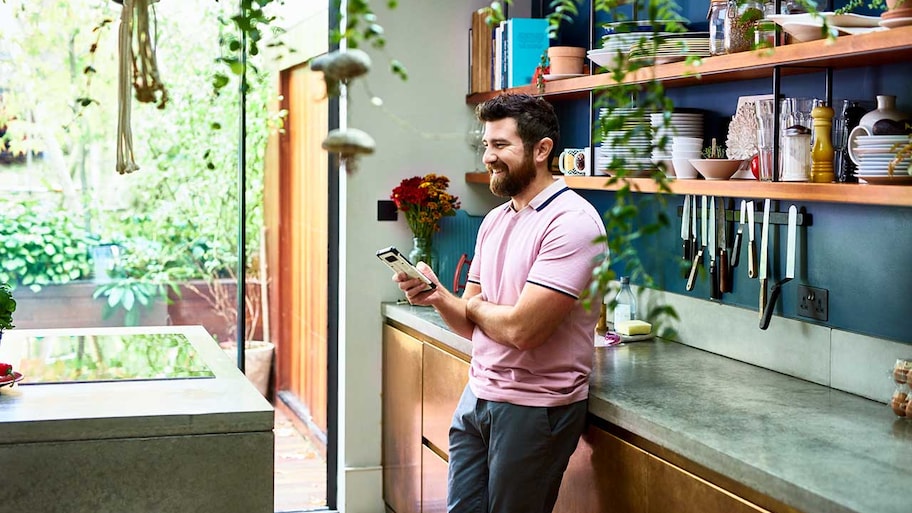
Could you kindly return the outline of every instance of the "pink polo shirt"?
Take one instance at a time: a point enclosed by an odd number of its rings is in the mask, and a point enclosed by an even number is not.
[[[515,305],[526,283],[543,286],[578,299],[590,282],[596,257],[606,252],[604,243],[594,244],[594,239],[606,233],[601,217],[592,205],[568,187],[563,179],[559,179],[534,198],[527,207],[518,212],[513,211],[509,202],[491,211],[482,222],[467,280],[480,284],[484,300],[500,305]],[[477,398],[526,406],[560,406],[586,399],[588,395],[588,376],[592,368],[594,328],[598,317],[598,308],[588,312],[578,301],[572,311],[545,343],[534,349],[523,351],[493,341],[477,326],[472,334],[473,350],[469,384]]]

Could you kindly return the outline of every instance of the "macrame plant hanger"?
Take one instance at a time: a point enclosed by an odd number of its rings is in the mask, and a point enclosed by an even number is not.
[[[135,89],[137,101],[147,103],[157,102],[158,109],[164,109],[168,98],[166,90],[159,76],[155,53],[156,49],[152,38],[149,21],[150,6],[160,0],[113,0],[123,5],[119,30],[118,116],[116,170],[120,174],[130,173],[139,169],[134,157],[131,123],[131,88]],[[134,53],[134,25],[136,49]]]

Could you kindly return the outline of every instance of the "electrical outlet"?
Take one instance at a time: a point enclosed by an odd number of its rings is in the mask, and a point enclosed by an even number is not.
[[[377,205],[377,221],[396,221],[398,218],[397,208],[394,202],[390,200],[378,200]]]
[[[799,316],[805,317],[822,321],[828,321],[828,291],[825,289],[816,288],[805,285],[798,285],[797,290],[798,297],[797,306],[797,312]]]

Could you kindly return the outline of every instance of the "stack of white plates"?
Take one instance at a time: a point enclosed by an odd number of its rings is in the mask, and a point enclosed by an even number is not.
[[[673,137],[703,138],[703,113],[672,112],[667,126],[663,118],[663,113],[650,113],[650,118],[653,134],[654,148],[652,152],[652,157],[655,161],[671,159],[672,155],[672,147]],[[663,136],[666,140],[664,148],[659,149],[659,144]]]
[[[603,131],[604,137],[602,144],[596,148],[595,157],[596,170],[595,174],[608,174],[608,169],[612,161],[616,159],[623,159],[626,169],[643,170],[651,167],[652,136],[647,115],[634,109],[617,108],[610,115],[619,117],[623,120],[620,129]],[[600,117],[603,118],[609,115],[609,110],[603,107],[600,111]]]
[[[860,181],[875,184],[907,184],[912,185],[912,178],[909,174],[908,170],[912,164],[912,159],[908,156],[902,159],[894,166],[892,176],[890,175],[888,167],[898,154],[900,148],[910,143],[910,136],[904,135],[861,135],[856,137],[849,143],[853,145],[852,152],[857,166],[856,175]]]
[[[683,60],[690,56],[697,57],[706,57],[710,56],[708,32],[692,32],[683,34],[661,33],[662,39],[656,46],[650,42],[640,41],[638,45],[631,49],[631,59],[653,59],[656,64],[661,64]]]
[[[600,66],[611,67],[615,65],[619,56],[626,55],[632,60],[647,60],[659,64],[683,60],[690,56],[705,57],[710,56],[708,32],[673,33],[669,32],[625,32],[608,34],[603,37],[602,48],[588,51],[587,55],[592,61]]]

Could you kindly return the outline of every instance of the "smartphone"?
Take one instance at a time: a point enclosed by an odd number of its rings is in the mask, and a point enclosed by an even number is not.
[[[430,291],[436,289],[436,284],[422,273],[403,255],[393,246],[377,251],[376,255],[381,260],[391,269],[397,273],[405,273],[411,278],[417,278],[422,280],[428,287],[423,291]]]

